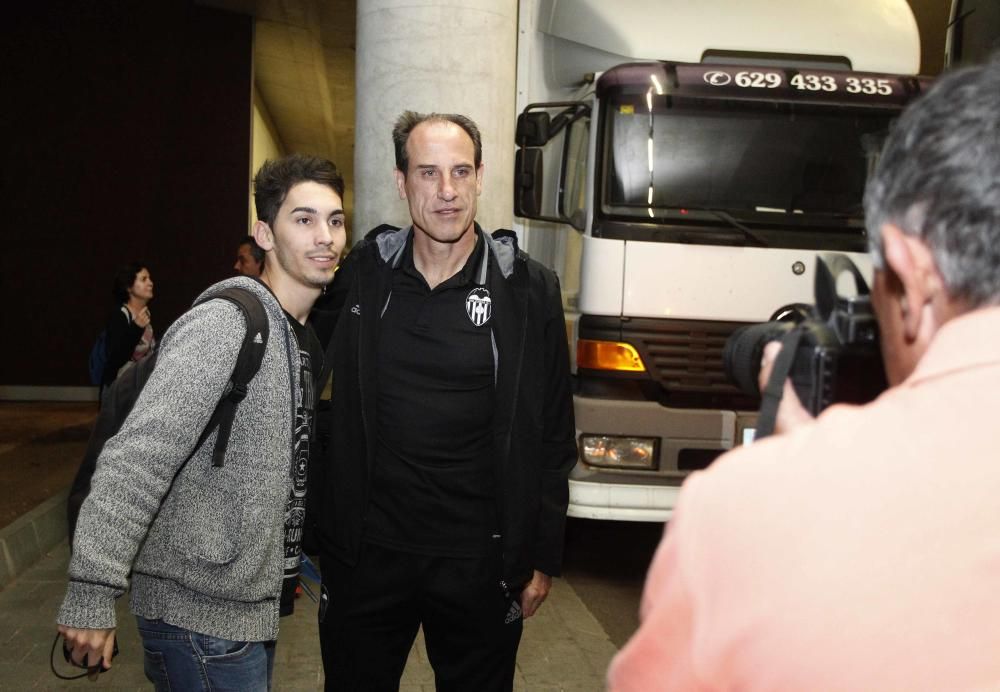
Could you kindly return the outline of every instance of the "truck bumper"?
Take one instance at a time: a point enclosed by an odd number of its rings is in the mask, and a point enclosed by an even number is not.
[[[664,522],[670,518],[680,489],[678,485],[644,482],[633,478],[627,479],[617,475],[600,473],[589,469],[581,461],[574,469],[569,480],[570,500],[567,512],[570,517],[606,520]]]
[[[652,402],[593,398],[577,395],[574,399],[578,441],[582,435],[608,435],[650,437],[658,440],[657,469],[635,470],[590,466],[580,459],[570,475],[568,516],[582,518],[634,521],[667,521],[676,505],[681,485],[688,474],[705,466],[715,456],[739,444],[745,431],[755,425],[756,413],[705,409],[674,409]]]

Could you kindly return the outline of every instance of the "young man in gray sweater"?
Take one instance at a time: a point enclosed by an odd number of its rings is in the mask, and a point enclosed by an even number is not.
[[[115,636],[115,600],[131,586],[130,607],[137,618],[144,649],[146,674],[158,689],[268,689],[282,602],[290,607],[298,572],[309,444],[313,422],[315,379],[322,369],[322,352],[314,333],[304,325],[315,300],[332,279],[346,241],[343,179],[330,161],[295,155],[265,163],[254,180],[258,218],[252,234],[268,256],[259,282],[242,276],[209,287],[205,297],[232,285],[250,290],[262,301],[269,318],[269,338],[261,365],[236,413],[223,466],[212,466],[215,432],[198,448],[197,443],[229,381],[247,328],[240,309],[226,300],[205,300],[181,316],[163,337],[156,366],[119,433],[105,444],[78,520],[69,572],[69,586],[57,619],[74,663],[110,668]]]

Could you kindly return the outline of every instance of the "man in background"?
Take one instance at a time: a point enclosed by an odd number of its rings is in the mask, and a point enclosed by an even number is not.
[[[252,236],[247,236],[239,242],[236,261],[233,267],[237,274],[254,278],[258,278],[262,272],[265,256],[265,251],[260,247]]]

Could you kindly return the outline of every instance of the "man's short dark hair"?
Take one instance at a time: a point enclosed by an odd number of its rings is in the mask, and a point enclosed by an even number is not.
[[[480,132],[475,122],[466,116],[459,114],[448,114],[434,113],[424,114],[407,110],[402,113],[397,119],[392,132],[395,154],[395,164],[397,169],[405,175],[408,171],[409,160],[406,150],[406,144],[413,129],[424,122],[445,122],[455,124],[467,133],[474,145],[474,165],[478,169],[482,159],[482,145]]]
[[[965,301],[970,309],[1000,302],[1000,52],[987,64],[945,73],[926,93],[904,111],[891,132],[876,169],[868,183],[865,196],[866,223],[872,260],[877,269],[884,268],[881,227],[890,222],[907,234],[920,238],[930,249],[950,297]]]
[[[138,261],[134,261],[129,263],[121,265],[117,268],[113,281],[112,292],[115,299],[118,303],[123,304],[128,301],[129,297],[128,291],[134,283],[139,273],[144,269],[148,268],[146,264]]]
[[[251,255],[258,264],[263,262],[265,258],[265,252],[257,243],[253,237],[248,235],[243,238],[238,244],[238,248],[244,245],[248,246]]]
[[[301,182],[315,182],[330,187],[343,199],[345,186],[341,175],[334,164],[327,159],[301,154],[292,154],[278,159],[265,161],[254,178],[254,191],[255,205],[258,219],[273,227],[278,211],[285,200],[290,189]]]

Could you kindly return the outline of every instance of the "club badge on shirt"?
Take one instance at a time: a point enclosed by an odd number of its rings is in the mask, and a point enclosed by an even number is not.
[[[489,291],[484,287],[479,286],[471,290],[467,296],[465,304],[467,315],[474,325],[478,327],[487,323],[491,317],[492,311],[492,305]]]

